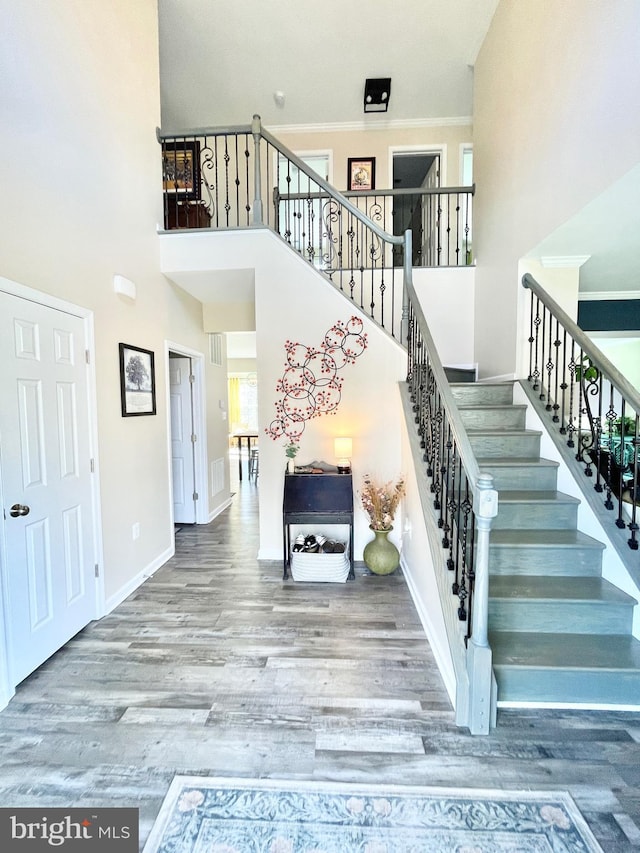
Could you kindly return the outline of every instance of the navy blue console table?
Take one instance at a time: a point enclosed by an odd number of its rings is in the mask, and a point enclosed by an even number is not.
[[[291,545],[290,524],[349,524],[349,538],[348,551],[350,564],[349,579],[354,579],[353,533],[353,487],[351,474],[323,473],[309,473],[307,474],[285,474],[283,506],[283,537],[284,545],[283,578],[287,579],[290,566]]]

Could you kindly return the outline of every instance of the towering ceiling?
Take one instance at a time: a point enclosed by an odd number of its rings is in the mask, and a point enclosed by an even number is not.
[[[378,123],[382,120],[403,121],[472,116],[473,65],[499,0],[348,0],[215,0],[159,0],[161,81],[164,128],[246,124],[256,112],[267,126],[364,123],[363,90],[366,77],[392,77],[392,91],[388,113],[366,115],[366,123]],[[280,107],[273,98],[276,91],[284,94],[284,104]]]

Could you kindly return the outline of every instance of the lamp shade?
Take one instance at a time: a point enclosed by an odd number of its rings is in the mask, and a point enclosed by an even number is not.
[[[344,437],[334,438],[334,454],[336,458],[341,460],[343,459],[350,460],[352,455],[352,439]]]

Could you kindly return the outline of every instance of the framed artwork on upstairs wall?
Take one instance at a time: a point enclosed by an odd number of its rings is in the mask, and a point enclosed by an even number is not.
[[[347,185],[348,191],[371,191],[375,189],[375,157],[360,158],[348,158],[348,180]]]
[[[162,145],[163,181],[163,191],[168,194],[176,196],[178,200],[200,200],[200,145],[198,141],[194,140],[189,141],[177,140],[165,140]]]
[[[119,347],[120,365],[121,407],[123,417],[150,415],[156,415],[156,402],[154,352],[120,342]]]

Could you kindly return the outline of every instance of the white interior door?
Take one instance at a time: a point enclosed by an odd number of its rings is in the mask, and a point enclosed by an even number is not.
[[[21,681],[96,616],[88,388],[83,319],[6,293],[0,293],[0,478],[3,505],[1,562],[4,584],[9,668],[13,685]]]
[[[172,465],[174,520],[177,523],[196,523],[196,495],[192,386],[191,359],[187,357],[177,357],[171,356],[169,360]]]

